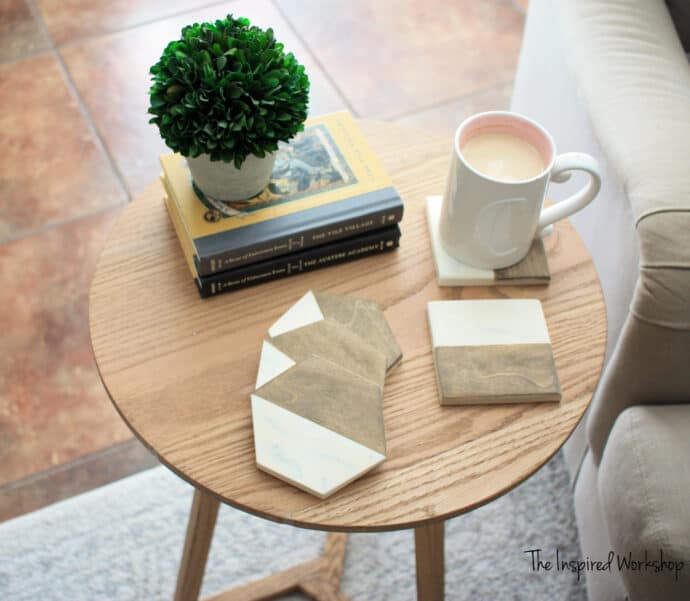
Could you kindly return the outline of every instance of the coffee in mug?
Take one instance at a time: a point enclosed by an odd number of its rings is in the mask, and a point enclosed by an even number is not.
[[[515,264],[526,256],[535,237],[540,236],[549,225],[572,214],[586,206],[599,192],[601,181],[599,168],[595,158],[583,153],[568,153],[557,155],[554,141],[545,129],[526,117],[513,112],[495,111],[477,114],[465,120],[456,131],[449,175],[442,205],[439,228],[440,241],[447,254],[464,264],[483,269],[499,269]],[[572,170],[583,170],[591,176],[585,187],[569,198],[545,209],[543,204],[549,181],[565,181]]]
[[[536,177],[544,171],[545,165],[543,158],[537,149],[528,141],[516,135],[503,132],[488,132],[471,137],[460,150],[466,162],[481,174],[497,180],[511,182],[527,180]]]

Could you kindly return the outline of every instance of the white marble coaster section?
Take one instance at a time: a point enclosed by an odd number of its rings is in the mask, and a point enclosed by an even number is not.
[[[494,270],[480,269],[465,265],[452,257],[443,249],[440,240],[439,228],[442,200],[442,196],[429,196],[426,200],[427,221],[435,266],[439,286],[460,286],[483,285],[493,285],[495,279]]]
[[[326,428],[282,408],[252,393],[251,399],[257,466],[266,472],[321,498],[325,498],[382,462],[385,456]]]
[[[295,361],[266,341],[263,342],[255,389],[259,388],[287,370],[296,365]]]
[[[428,303],[428,315],[433,347],[474,346],[529,344],[550,344],[549,334],[540,301],[535,299],[492,299],[485,300],[432,301]]]
[[[324,316],[316,299],[312,291],[309,291],[298,301],[292,306],[269,328],[268,332],[269,336],[274,337],[301,327],[323,320]]]

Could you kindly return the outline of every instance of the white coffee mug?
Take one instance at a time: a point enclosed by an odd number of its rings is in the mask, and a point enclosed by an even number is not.
[[[543,235],[551,224],[576,212],[591,202],[600,189],[601,179],[599,166],[594,158],[584,153],[565,153],[557,156],[555,144],[549,133],[540,125],[524,116],[511,112],[493,111],[474,115],[462,122],[456,131],[449,175],[441,211],[440,230],[441,243],[448,254],[464,264],[485,269],[499,269],[515,264],[526,256],[535,237]],[[545,166],[539,174],[529,179],[517,181],[505,181],[482,174],[468,163],[461,150],[472,137],[483,133],[506,133],[526,140],[539,152]],[[584,188],[565,200],[547,208],[543,205],[549,181],[565,182],[573,170],[583,170],[591,176]]]

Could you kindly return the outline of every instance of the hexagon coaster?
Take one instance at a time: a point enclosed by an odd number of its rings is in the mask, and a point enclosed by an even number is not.
[[[386,373],[386,359],[384,355],[342,324],[331,319],[323,319],[264,340],[260,365],[272,363],[276,366],[259,370],[256,387],[262,386],[268,379],[262,374],[267,373],[274,377],[291,366],[291,362],[300,362],[314,355],[324,358],[376,384],[382,389]],[[276,351],[283,355],[278,355]],[[284,365],[284,369],[279,368]]]
[[[255,390],[251,397],[256,457],[258,468],[321,498],[326,497],[376,466],[385,459],[385,438],[382,409],[383,384],[387,372],[401,360],[402,353],[379,306],[375,302],[326,293],[309,291],[271,326],[263,343]]]
[[[382,413],[382,389],[376,383],[358,376],[338,365],[320,357],[311,356],[281,372],[255,391],[251,396],[256,458],[259,468],[304,490],[321,498],[325,498],[385,460],[385,436]]]
[[[298,328],[327,319],[339,322],[367,343],[381,352],[386,358],[386,368],[389,372],[402,358],[401,350],[379,306],[373,301],[326,293],[309,291],[269,328],[269,337],[275,337]]]

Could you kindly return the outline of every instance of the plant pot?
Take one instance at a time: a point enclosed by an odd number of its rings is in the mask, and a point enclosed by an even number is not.
[[[273,152],[262,158],[249,154],[238,170],[232,162],[228,163],[221,161],[211,161],[207,154],[194,158],[187,157],[187,161],[196,186],[206,195],[216,200],[229,201],[236,201],[248,199],[260,193],[269,182],[277,153]]]

